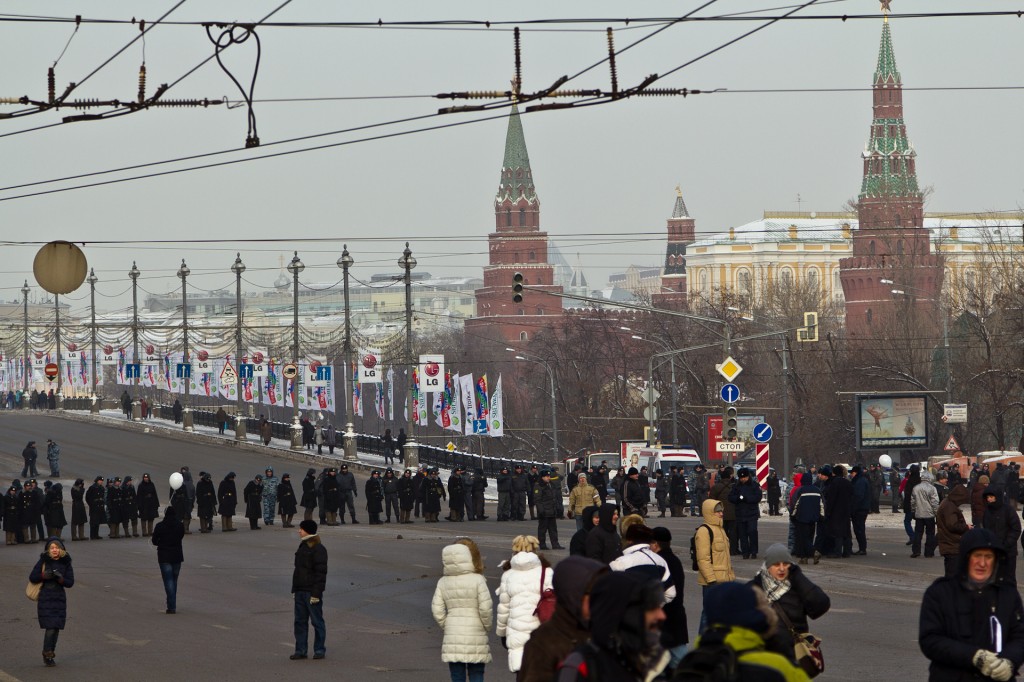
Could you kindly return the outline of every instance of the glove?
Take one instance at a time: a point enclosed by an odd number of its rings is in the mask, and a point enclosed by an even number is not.
[[[983,674],[987,675],[986,669],[998,658],[995,653],[984,649],[977,650],[972,658],[972,664]]]
[[[571,510],[567,512],[567,517],[571,520],[574,516],[573,512]]]
[[[994,657],[989,659],[989,664],[981,673],[998,682],[1007,682],[1013,678],[1014,667],[1012,662],[1006,658]]]
[[[313,605],[320,603],[320,598],[315,597],[311,597],[309,601],[310,604]]]
[[[500,638],[502,646],[507,650],[508,648],[507,641],[507,637],[502,637]]]
[[[49,579],[54,579],[54,571],[49,567],[42,571],[42,577],[44,580]]]
[[[62,570],[59,567],[55,567],[50,571],[54,579],[60,579],[64,578]]]

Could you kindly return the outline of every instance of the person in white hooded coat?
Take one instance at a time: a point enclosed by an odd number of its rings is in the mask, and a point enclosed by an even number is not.
[[[433,618],[444,631],[442,647],[442,660],[449,664],[452,680],[468,679],[472,682],[483,679],[485,664],[492,660],[488,639],[488,632],[493,619],[493,602],[485,577],[481,574],[482,564],[478,567],[474,562],[472,550],[466,544],[458,543],[442,548],[442,559],[444,575],[437,584],[431,606]]]
[[[541,558],[535,553],[540,543],[536,537],[521,535],[512,540],[514,554],[508,563],[510,567],[504,573],[496,593],[498,597],[496,633],[508,650],[509,671],[518,672],[521,666],[523,650],[532,632],[541,624],[535,613],[543,590],[552,587],[553,569],[543,566]]]

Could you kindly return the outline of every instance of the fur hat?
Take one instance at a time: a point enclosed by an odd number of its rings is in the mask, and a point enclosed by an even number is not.
[[[304,520],[299,523],[299,528],[305,532],[310,535],[316,535],[318,530],[318,526],[316,522],[310,519],[311,520]]]

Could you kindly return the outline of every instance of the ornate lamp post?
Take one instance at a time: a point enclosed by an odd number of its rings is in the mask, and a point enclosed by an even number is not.
[[[134,261],[132,267],[128,274],[132,282],[133,318],[132,326],[133,346],[133,354],[132,363],[137,365],[139,361],[138,324],[137,285],[137,280],[141,274]],[[134,378],[134,394],[132,397],[132,421],[141,421],[141,407],[138,394],[139,386],[139,376],[137,371]]]
[[[349,269],[354,264],[354,260],[348,251],[346,243],[343,247],[343,252],[337,261],[337,265],[343,270],[343,288],[344,298],[345,332],[343,352],[344,358],[343,377],[346,379],[343,386],[348,386],[351,378],[348,373],[352,371],[351,316],[349,285]],[[346,398],[346,413],[347,417],[343,439],[344,459],[349,460],[357,460],[356,439],[353,425],[351,403]]]
[[[236,253],[236,258],[230,269],[236,275],[236,366],[241,362],[242,352],[242,314],[241,275],[247,269],[240,257],[240,253]],[[236,441],[246,441],[246,418],[243,412],[243,398],[241,388],[241,370],[239,365],[238,384],[236,391],[237,397],[235,433]]]
[[[405,352],[408,365],[407,377],[408,381],[408,411],[410,418],[407,424],[407,438],[404,448],[404,463],[407,468],[417,468],[419,464],[418,459],[418,444],[415,440],[414,433],[418,415],[414,409],[412,396],[414,388],[412,381],[415,362],[412,349],[412,309],[411,286],[411,272],[417,264],[407,241],[402,257],[398,260],[398,264],[404,271],[403,279],[405,288],[406,316],[406,347]]]
[[[176,274],[182,280],[182,318],[183,340],[183,363],[190,363],[189,350],[187,307],[187,278],[191,271],[186,264],[183,258],[181,265]],[[189,399],[191,379],[185,381],[183,416],[183,431],[193,431],[193,417]]]
[[[299,275],[304,269],[304,265],[297,255],[297,250],[286,269],[293,275],[293,361],[298,367],[299,363],[299,310],[298,297]],[[302,450],[302,428],[299,420],[298,393],[297,383],[299,376],[292,380],[293,420],[291,450]]]
[[[94,269],[90,269],[90,273],[87,279],[90,286],[91,330],[91,400],[90,412],[94,413],[98,413],[100,409],[100,403],[96,394],[97,380],[96,345],[96,317],[95,294],[95,286],[98,280],[94,273]]]
[[[23,297],[24,345],[24,395],[21,404],[23,406],[27,398],[29,385],[29,378],[32,372],[32,366],[29,351],[28,320],[28,295],[30,291],[26,279],[24,285],[21,290]]]
[[[55,404],[58,409],[62,408],[63,397],[62,392],[62,383],[63,365],[61,359],[62,354],[60,328],[60,319],[59,298],[59,294],[54,294],[55,316],[55,336],[56,350],[57,378],[57,392],[55,398]]]

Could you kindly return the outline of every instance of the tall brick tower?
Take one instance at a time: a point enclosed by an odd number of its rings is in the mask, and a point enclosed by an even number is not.
[[[662,273],[660,291],[652,295],[653,307],[680,310],[687,309],[686,246],[695,242],[695,221],[689,214],[680,189],[677,185],[675,203],[671,217],[667,220],[667,244],[666,259]]]
[[[933,319],[943,279],[942,258],[931,253],[930,234],[923,224],[923,196],[918,186],[915,163],[916,155],[907,137],[902,100],[902,81],[896,65],[889,21],[885,16],[873,89],[873,118],[868,145],[863,153],[863,178],[858,200],[859,225],[852,238],[852,256],[840,260],[840,276],[846,303],[846,326],[850,338],[865,338],[873,336],[881,325],[888,325],[899,310],[905,310],[906,300],[893,300],[893,287],[904,289],[924,319]],[[892,280],[896,285],[880,283],[882,279]]]
[[[523,273],[527,286],[542,287],[561,294],[562,288],[553,285],[554,269],[548,262],[548,235],[540,230],[540,204],[533,181],[529,158],[518,108],[514,105],[510,113],[499,187],[494,201],[495,217],[495,231],[489,234],[489,263],[483,270],[484,286],[476,291],[477,317],[466,322],[470,328],[495,327],[504,341],[528,341],[538,332],[555,324],[554,316],[562,316],[561,298],[533,291],[524,291],[522,303],[514,303],[512,297],[513,274],[517,272]]]

